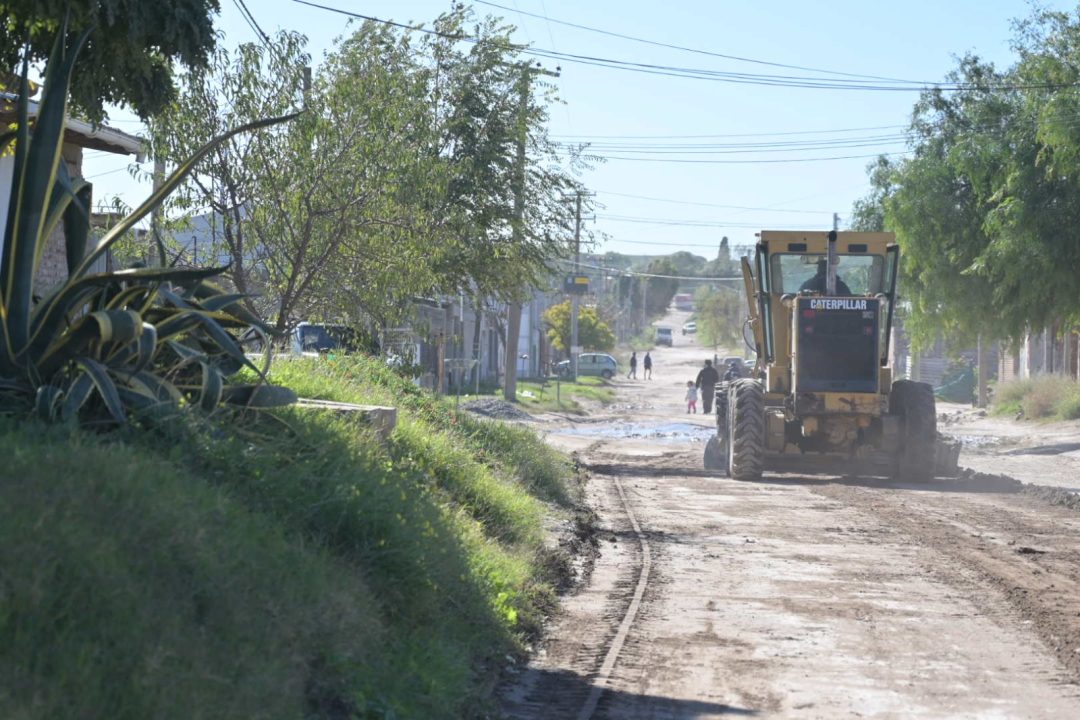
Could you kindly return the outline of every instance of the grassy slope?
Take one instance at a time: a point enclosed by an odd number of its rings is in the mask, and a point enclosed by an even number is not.
[[[1032,378],[1000,383],[996,386],[993,401],[993,413],[999,415],[1014,416],[1022,412],[1026,419],[1047,419],[1068,420],[1080,418],[1080,383],[1070,378],[1054,375],[1045,375]]]
[[[260,420],[225,418],[209,427],[186,423],[169,438],[140,438],[130,445],[80,432],[0,425],[0,449],[10,460],[0,486],[0,692],[0,718],[39,718],[81,715],[112,718],[173,717],[462,717],[482,706],[482,672],[533,630],[551,602],[552,554],[543,544],[543,526],[549,515],[569,512],[575,502],[568,463],[525,430],[457,415],[370,360],[284,362],[274,376],[311,397],[399,405],[402,423],[386,448],[365,429],[338,416],[291,410]]]

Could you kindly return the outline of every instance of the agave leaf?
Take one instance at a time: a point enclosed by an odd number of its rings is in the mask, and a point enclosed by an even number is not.
[[[95,387],[102,398],[111,416],[120,424],[126,424],[127,418],[115,384],[110,376],[106,367],[91,358],[85,357],[78,357],[75,361],[91,379]]]
[[[0,260],[0,283],[5,283],[8,279],[10,270],[13,242],[7,238],[14,238],[15,230],[19,222],[19,211],[23,189],[22,177],[29,145],[29,130],[28,109],[29,99],[28,60],[29,54],[25,53],[23,60],[17,109],[17,122],[12,179],[7,216],[5,220],[5,241]],[[0,292],[0,371],[8,375],[16,370],[15,352],[7,319],[8,311],[8,303],[6,293]]]
[[[158,207],[191,172],[200,161],[224,142],[235,135],[267,127],[294,119],[301,113],[292,113],[287,115],[250,122],[214,137],[175,170],[148,199],[104,235],[92,252],[91,251],[72,275],[78,277],[86,273],[93,262],[105,252],[115,241]]]
[[[88,399],[94,388],[94,384],[90,376],[85,373],[80,373],[70,385],[61,407],[60,416],[62,420],[67,421],[75,417]]]
[[[142,327],[142,332],[137,345],[138,350],[135,364],[132,370],[134,372],[140,372],[149,365],[152,361],[157,349],[158,343],[156,327],[152,324],[143,322]]]
[[[117,393],[126,406],[132,408],[134,417],[154,423],[163,424],[179,415],[181,410],[175,403],[161,401],[148,394],[123,386],[117,386]]]
[[[132,388],[137,388],[141,392],[155,398],[159,401],[179,405],[183,399],[179,390],[171,383],[157,375],[146,371],[139,371],[130,375],[127,380],[127,385]]]
[[[229,312],[249,326],[261,328],[264,332],[276,335],[272,327],[241,304],[236,304]],[[192,296],[201,302],[208,298],[227,293],[224,289],[205,280],[193,288]]]
[[[112,311],[96,311],[82,318],[68,331],[56,338],[43,356],[36,361],[36,366],[44,377],[49,377],[68,362],[86,353],[90,345],[94,344],[99,347],[108,343],[130,343],[142,334],[142,318],[134,311],[114,310]]]
[[[236,304],[241,300],[245,299],[248,295],[240,293],[222,293],[224,294],[215,295],[199,300],[200,307],[208,311],[213,311],[224,310]]]
[[[122,290],[114,297],[107,302],[106,309],[119,309],[135,305],[140,306],[135,310],[144,315],[146,307],[145,303],[153,293],[152,286],[148,285],[136,285]]]
[[[201,363],[203,371],[203,378],[201,392],[199,400],[200,407],[206,412],[212,412],[221,402],[224,385],[224,381],[222,375],[217,368],[208,363],[205,362]]]
[[[24,355],[31,361],[45,352],[50,341],[58,334],[73,308],[78,307],[100,289],[118,281],[175,281],[196,280],[219,273],[218,268],[204,269],[174,269],[168,270],[145,268],[137,268],[86,276],[68,282],[56,290],[39,304],[34,314],[30,344]]]
[[[225,354],[235,359],[243,365],[248,367],[265,379],[260,369],[249,361],[233,337],[223,329],[216,319],[212,317],[207,313],[193,311],[199,320],[202,327],[216,344],[221,347]],[[170,291],[162,289],[162,294],[172,302],[176,303],[180,306],[186,305],[183,300]]]
[[[75,197],[69,204],[64,214],[64,221],[66,248],[66,266],[69,273],[79,265],[86,253],[88,247],[90,226],[89,207],[91,200],[92,186],[87,182],[83,181],[74,183],[72,187]]]
[[[89,213],[87,209],[90,202],[91,184],[82,178],[71,180],[65,162],[60,162],[57,167],[46,219],[42,231],[43,242],[38,242],[34,266],[36,274],[47,246],[47,242],[59,222],[64,221],[66,251],[69,271],[73,266],[73,253],[77,253],[75,265],[85,253],[89,230]]]
[[[65,54],[63,46],[64,32],[60,33],[46,69],[44,92],[35,124],[33,136],[20,177],[12,179],[21,187],[14,232],[7,235],[4,257],[4,293],[5,323],[13,350],[17,356],[29,342],[34,274],[39,244],[48,241],[42,234],[46,218],[47,205],[51,195],[61,154],[68,91],[76,56],[90,34],[87,29],[77,39],[70,53]]]
[[[52,422],[57,415],[57,411],[64,394],[60,388],[52,385],[42,385],[37,390],[35,400],[35,412],[40,419],[46,422]]]

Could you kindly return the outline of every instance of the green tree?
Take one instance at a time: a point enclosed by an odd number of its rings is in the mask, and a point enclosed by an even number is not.
[[[599,351],[604,352],[612,350],[615,344],[615,337],[611,329],[599,316],[596,309],[591,307],[581,307],[579,311],[578,334],[580,344],[587,351]],[[569,351],[571,342],[571,302],[568,300],[548,308],[543,315],[543,320],[548,327],[547,335],[553,346],[562,351]]]
[[[423,153],[429,121],[423,75],[415,69],[410,44],[383,26],[367,23],[331,54],[306,91],[303,69],[309,62],[301,35],[283,32],[272,39],[270,49],[254,44],[241,46],[235,55],[219,50],[209,71],[192,73],[184,81],[182,98],[154,122],[155,148],[171,157],[183,156],[191,144],[240,119],[304,107],[306,112],[290,126],[228,143],[199,167],[176,209],[187,211],[207,206],[221,222],[221,235],[210,255],[223,254],[230,259],[230,277],[239,291],[254,296],[279,330],[307,316],[355,319],[362,314],[385,322],[402,316],[410,297],[427,294],[435,288],[429,250],[421,240],[430,229],[423,199],[430,188],[424,181],[437,157]]]
[[[71,101],[74,110],[96,121],[103,119],[105,103],[129,106],[145,120],[174,100],[173,67],[177,63],[192,71],[207,66],[216,41],[212,24],[213,16],[220,10],[218,0],[155,0],[151,2],[124,0],[1,0],[0,8],[0,69],[15,69],[27,40],[30,63],[40,63],[48,56],[60,26],[67,19],[66,45],[69,51],[82,31],[91,28],[95,31],[79,55],[71,85]]]
[[[697,331],[701,341],[705,346],[722,347],[741,347],[743,322],[746,315],[746,305],[741,293],[729,288],[716,288],[702,285],[694,294]]]

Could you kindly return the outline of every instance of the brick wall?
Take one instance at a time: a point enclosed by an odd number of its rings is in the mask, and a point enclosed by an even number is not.
[[[67,279],[66,246],[62,221],[56,227],[47,242],[35,279],[35,295],[42,297]],[[82,161],[82,148],[66,143],[63,148],[61,161],[66,163],[69,174],[73,177],[81,177]]]

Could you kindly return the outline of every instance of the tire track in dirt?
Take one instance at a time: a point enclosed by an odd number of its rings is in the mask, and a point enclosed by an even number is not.
[[[578,720],[590,720],[606,687],[611,673],[640,607],[649,578],[652,561],[649,543],[643,533],[622,485],[617,476],[612,476],[613,483],[618,492],[623,508],[641,547],[639,578],[631,601],[615,635],[609,645],[605,658],[586,701],[578,715]]]
[[[914,540],[975,572],[1004,598],[1029,628],[1068,670],[1070,682],[1080,682],[1080,515],[1067,508],[1050,505],[1037,497],[1017,493],[968,495],[934,492],[895,494],[878,489],[825,484],[814,492],[873,513]],[[955,574],[941,573],[946,582]]]
[[[610,677],[640,609],[648,585],[652,563],[651,549],[618,476],[593,470],[592,465],[584,464],[591,471],[587,488],[590,506],[596,509],[601,519],[595,531],[603,548],[587,576],[582,578],[577,591],[564,599],[562,610],[549,629],[549,636],[560,640],[543,647],[517,680],[504,688],[500,700],[502,717],[524,720],[548,720],[552,718],[574,718],[590,720],[600,706]],[[590,455],[604,445],[602,441],[591,445],[581,455]]]

